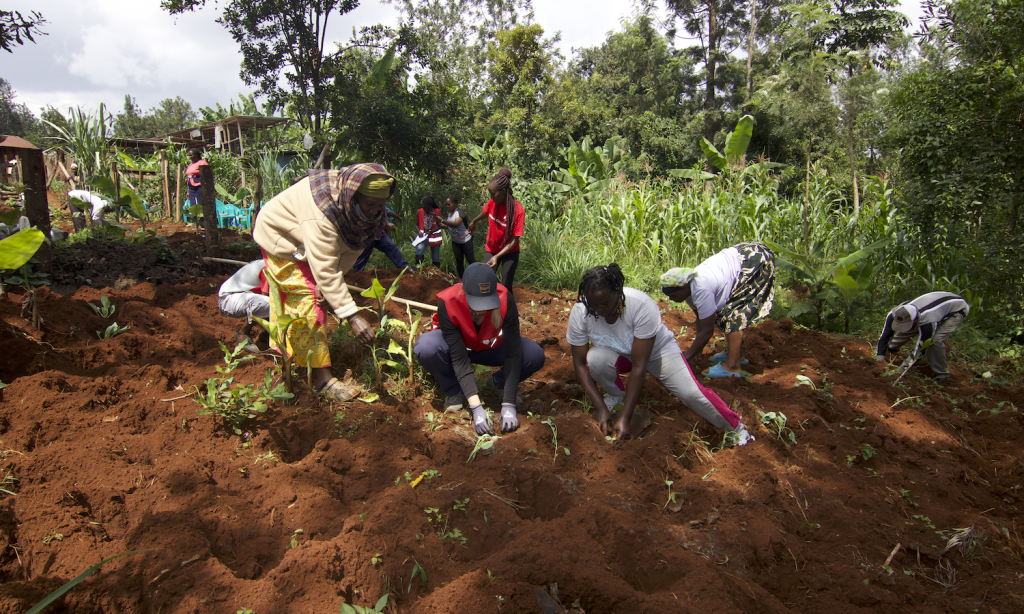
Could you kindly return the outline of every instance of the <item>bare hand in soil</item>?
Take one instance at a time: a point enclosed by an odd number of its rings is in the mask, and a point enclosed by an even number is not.
[[[348,320],[356,337],[361,343],[366,344],[372,343],[375,337],[372,327],[368,324],[364,318],[358,314],[353,314]]]
[[[614,434],[617,442],[628,438],[631,433],[629,422],[625,419],[626,417],[623,411],[614,426]]]
[[[596,416],[599,427],[603,435],[608,436],[612,434],[612,430],[611,421],[613,417],[606,407],[604,408],[596,408]]]

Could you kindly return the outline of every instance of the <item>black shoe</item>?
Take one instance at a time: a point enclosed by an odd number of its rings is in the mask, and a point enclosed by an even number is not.
[[[941,374],[933,377],[933,381],[937,384],[949,379],[952,376],[949,374]]]

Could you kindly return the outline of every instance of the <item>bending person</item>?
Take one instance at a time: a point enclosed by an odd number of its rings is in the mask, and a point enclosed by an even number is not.
[[[72,190],[67,193],[69,199],[68,204],[73,217],[73,224],[75,232],[79,232],[85,228],[86,221],[83,215],[84,211],[75,205],[87,205],[91,211],[91,222],[93,226],[102,226],[104,222],[104,212],[111,208],[111,202],[98,195],[86,190]]]
[[[520,257],[520,240],[524,233],[525,208],[512,196],[511,172],[508,168],[502,167],[487,186],[490,198],[479,215],[470,222],[468,229],[470,233],[475,232],[478,221],[487,215],[489,222],[485,245],[485,251],[489,257],[486,264],[496,270],[501,267],[501,283],[512,293],[514,280]]]
[[[477,434],[493,434],[494,430],[480,398],[473,368],[474,364],[503,367],[489,378],[488,384],[501,390],[501,432],[514,432],[519,426],[517,411],[519,383],[543,367],[545,360],[543,349],[533,341],[521,338],[518,311],[514,297],[499,283],[493,270],[482,263],[473,263],[466,268],[462,282],[437,294],[438,310],[435,316],[435,328],[419,338],[413,351],[425,370],[430,372],[446,395],[445,410],[459,411],[468,400]]]
[[[398,247],[390,236],[390,232],[394,232],[397,228],[391,219],[404,220],[397,215],[391,207],[385,206],[386,225],[374,242],[363,251],[356,261],[352,268],[358,271],[363,271],[369,260],[375,248],[385,254],[397,268],[402,269],[409,267],[408,263]]]
[[[950,377],[946,360],[945,340],[957,329],[969,313],[970,307],[966,300],[956,294],[948,292],[931,292],[901,304],[889,312],[876,351],[876,360],[885,360],[888,352],[895,352],[916,333],[918,337],[913,349],[900,367],[900,372],[905,371],[917,360],[922,344],[930,340],[931,344],[925,349],[925,355],[932,369],[934,382],[939,382]]]
[[[241,268],[221,285],[218,292],[218,307],[222,314],[231,318],[246,318],[244,322],[236,333],[236,342],[246,344],[245,350],[254,354],[260,350],[248,335],[253,316],[266,320],[270,319],[270,298],[261,290],[264,283],[262,272],[265,266],[263,258],[251,262]],[[266,336],[265,331],[261,336]]]
[[[277,195],[261,209],[252,236],[262,249],[266,263],[265,276],[279,286],[284,314],[271,310],[271,324],[276,323],[282,315],[299,318],[288,329],[286,348],[276,348],[291,355],[297,365],[312,369],[315,390],[343,403],[359,394],[359,386],[341,381],[331,375],[331,363],[325,327],[326,317],[321,300],[342,320],[347,320],[359,342],[370,343],[375,338],[372,328],[359,313],[343,278],[367,246],[371,245],[385,225],[384,205],[395,189],[396,181],[380,164],[354,164],[338,170],[311,170],[308,176]]]
[[[715,364],[705,373],[710,377],[741,377],[741,365],[747,364],[742,348],[743,330],[768,316],[773,305],[775,276],[775,255],[766,245],[747,241],[725,249],[707,259],[695,268],[673,268],[661,276],[661,287],[671,301],[687,303],[696,315],[696,337],[683,356],[691,362],[699,355],[713,335],[716,324],[726,334],[727,350],[714,355],[711,360]]]
[[[743,445],[751,439],[740,419],[717,394],[697,382],[673,335],[662,322],[658,305],[640,290],[624,287],[624,277],[618,265],[613,263],[587,270],[579,286],[577,301],[569,316],[566,338],[571,347],[575,373],[595,408],[600,429],[606,435],[615,435],[618,441],[630,436],[629,421],[643,389],[646,373],[650,373],[684,405],[728,435],[727,445]],[[627,385],[623,385],[619,374],[633,372]],[[615,420],[611,410],[621,402],[623,408]],[[605,391],[603,397],[596,386]]]

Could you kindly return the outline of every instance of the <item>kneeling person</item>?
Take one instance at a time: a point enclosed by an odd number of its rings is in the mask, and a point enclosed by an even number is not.
[[[921,346],[924,342],[931,340],[931,344],[924,352],[932,369],[934,381],[939,382],[950,377],[946,362],[945,339],[957,329],[969,313],[970,307],[966,300],[956,294],[948,292],[931,292],[895,307],[888,315],[876,350],[876,360],[885,360],[887,352],[895,352],[916,333],[918,338],[912,351],[900,367],[900,371],[906,371],[918,357]]]
[[[513,432],[519,427],[517,411],[519,383],[540,369],[545,361],[543,349],[533,341],[521,338],[518,311],[514,296],[498,283],[495,272],[486,264],[474,263],[466,268],[461,283],[438,293],[438,311],[434,317],[435,328],[419,337],[413,352],[426,370],[430,372],[446,395],[446,410],[461,410],[463,401],[468,401],[477,434],[493,434],[494,430],[480,399],[474,373],[473,364],[503,367],[491,376],[489,383],[502,391],[501,432]]]
[[[260,275],[266,264],[262,258],[251,262],[244,266],[221,285],[218,292],[218,307],[223,315],[233,318],[245,318],[245,322],[236,333],[236,342],[246,342],[246,351],[255,352],[260,351],[248,336],[248,329],[251,324],[253,316],[266,320],[270,319],[270,298],[260,290],[264,282]]]
[[[629,436],[629,421],[643,389],[646,373],[650,373],[686,406],[718,428],[730,434],[727,443],[741,446],[751,439],[740,419],[717,394],[697,382],[674,337],[662,321],[657,304],[643,292],[624,286],[624,277],[618,265],[613,263],[588,270],[579,286],[577,301],[570,314],[567,330],[567,341],[571,346],[576,375],[596,409],[598,424],[604,435],[614,435],[620,440]],[[610,410],[620,403],[624,404],[620,416],[613,425]],[[634,372],[625,387],[620,374]],[[601,396],[595,384],[600,385],[606,394]]]

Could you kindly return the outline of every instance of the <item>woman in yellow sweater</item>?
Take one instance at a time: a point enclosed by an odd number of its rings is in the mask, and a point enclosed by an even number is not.
[[[365,344],[374,339],[373,329],[358,312],[343,277],[366,247],[371,244],[385,226],[384,205],[395,189],[396,181],[381,165],[363,163],[336,170],[312,170],[308,176],[279,194],[261,209],[252,236],[262,249],[266,263],[265,275],[275,281],[280,287],[284,316],[303,318],[292,323],[287,336],[287,348],[276,348],[292,356],[295,364],[312,369],[314,388],[333,400],[344,402],[360,394],[358,386],[332,377],[325,325],[326,317],[323,307],[329,307],[340,319],[348,321],[356,337]],[[271,309],[271,324],[282,316]]]

